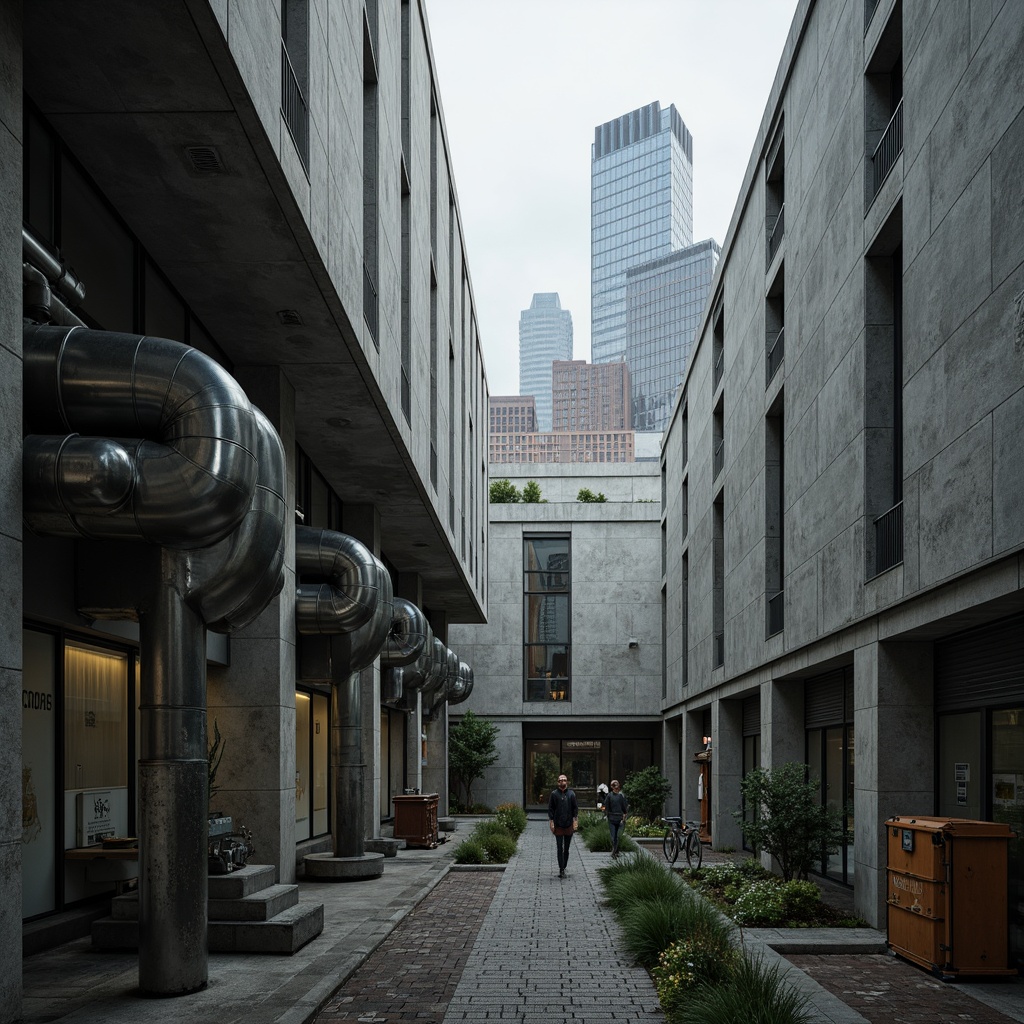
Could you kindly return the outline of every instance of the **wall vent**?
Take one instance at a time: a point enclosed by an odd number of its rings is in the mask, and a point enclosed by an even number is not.
[[[193,171],[197,174],[205,176],[224,173],[225,169],[217,149],[211,146],[187,146],[185,151]]]

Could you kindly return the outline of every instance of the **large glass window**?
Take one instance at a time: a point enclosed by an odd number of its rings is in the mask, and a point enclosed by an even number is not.
[[[312,691],[296,691],[296,751],[295,796],[296,806],[295,839],[296,843],[329,832],[328,796],[329,750],[329,703],[326,695]]]
[[[571,573],[569,536],[555,537],[526,537],[524,543],[524,615],[525,701],[571,700],[570,654],[571,650],[570,611]]]

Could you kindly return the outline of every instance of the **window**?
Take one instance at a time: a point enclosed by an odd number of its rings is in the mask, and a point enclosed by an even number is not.
[[[328,710],[328,695],[310,690],[296,691],[296,704],[295,841],[298,842],[330,832],[328,795],[330,720]]]
[[[308,0],[282,0],[281,14],[282,24],[281,88],[282,92],[281,105],[283,116],[304,169],[308,175],[309,157],[309,130],[308,126],[309,64]]]
[[[888,21],[881,32],[867,65],[864,95],[864,123],[867,152],[870,157],[868,178],[866,190],[868,205],[880,190],[903,151],[903,102],[902,7],[896,4]]]
[[[766,269],[770,268],[773,260],[781,247],[785,228],[784,216],[785,196],[784,168],[785,158],[784,136],[780,125],[765,162],[765,201],[766,223]]]
[[[570,622],[571,567],[570,558],[570,538],[566,536],[539,536],[524,538],[524,617],[525,701],[571,701],[570,653],[571,649]]]
[[[378,165],[378,82],[375,57],[376,4],[368,5],[367,13],[368,19],[363,22],[363,151],[362,184],[363,212],[362,223],[363,245],[363,315],[371,339],[378,352],[380,345],[378,333],[378,205],[377,197],[379,178]]]
[[[781,263],[769,289],[765,302],[766,388],[770,385],[781,365],[784,357],[785,285],[784,267]]]
[[[713,506],[713,608],[712,612],[713,624],[713,668],[721,668],[724,664],[724,631],[725,609],[724,576],[724,497],[721,493]]]
[[[784,524],[785,510],[784,487],[784,410],[783,397],[781,391],[766,419],[765,438],[765,572],[766,596],[766,637],[772,636],[784,629],[784,584],[785,574],[784,551]]]

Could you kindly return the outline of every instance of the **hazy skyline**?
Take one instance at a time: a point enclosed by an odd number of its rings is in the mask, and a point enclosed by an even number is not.
[[[590,359],[590,150],[595,126],[653,101],[675,105],[694,138],[694,241],[712,237],[722,245],[798,0],[633,0],[520,0],[514,5],[483,4],[476,0],[425,0],[441,103],[444,114],[491,394],[518,394],[518,318],[536,292],[559,292],[562,308],[572,312],[576,359]]]

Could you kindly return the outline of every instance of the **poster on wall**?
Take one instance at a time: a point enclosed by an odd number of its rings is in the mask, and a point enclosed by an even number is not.
[[[104,839],[115,835],[112,815],[113,795],[110,790],[100,791],[84,791],[77,794],[77,842],[79,847],[85,847],[99,843]]]

